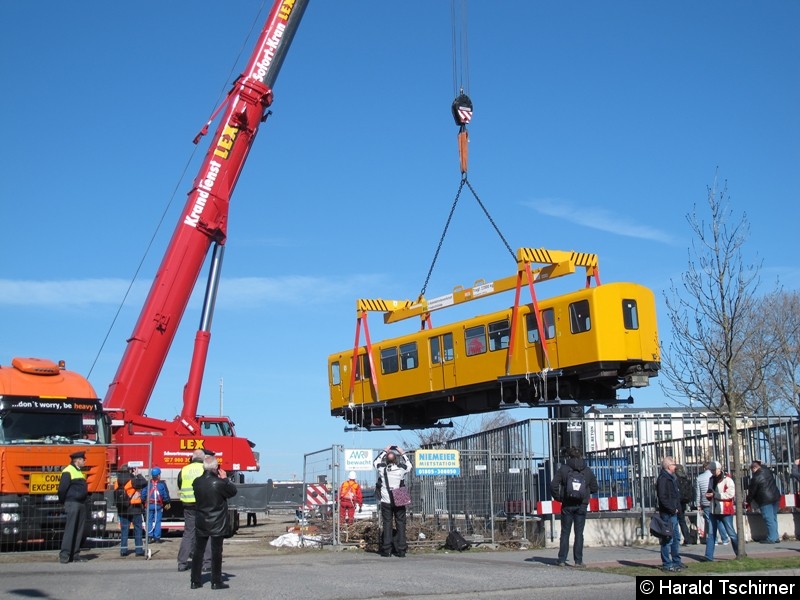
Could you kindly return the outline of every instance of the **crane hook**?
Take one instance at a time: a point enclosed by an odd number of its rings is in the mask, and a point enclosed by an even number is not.
[[[471,99],[464,93],[462,88],[460,93],[454,100],[452,104],[452,113],[457,126],[459,125],[458,144],[461,174],[465,175],[467,171],[468,155],[468,151],[467,147],[468,141],[468,134],[466,126],[470,121],[472,117],[473,107]]]

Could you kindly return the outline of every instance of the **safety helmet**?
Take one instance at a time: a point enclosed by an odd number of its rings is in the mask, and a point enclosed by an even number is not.
[[[161,473],[161,469],[157,467],[155,467],[151,469],[151,475],[155,477],[160,476]]]
[[[356,472],[354,471],[350,471],[349,474],[349,479],[354,480],[356,479]]]

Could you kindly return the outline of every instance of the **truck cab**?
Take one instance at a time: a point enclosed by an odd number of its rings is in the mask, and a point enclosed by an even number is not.
[[[86,451],[85,473],[89,490],[85,535],[101,537],[105,532],[107,506],[104,494],[108,484],[108,446],[110,438],[110,428],[101,403],[88,381],[78,374],[66,370],[64,366],[45,359],[14,358],[10,367],[0,366],[0,545],[58,540],[62,536],[66,518],[57,493],[62,470],[70,463],[69,455],[79,449]]]

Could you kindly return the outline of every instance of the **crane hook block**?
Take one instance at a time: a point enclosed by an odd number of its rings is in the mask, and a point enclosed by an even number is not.
[[[457,126],[462,127],[468,124],[472,117],[473,107],[472,102],[466,94],[462,93],[454,99],[452,106],[452,113]]]

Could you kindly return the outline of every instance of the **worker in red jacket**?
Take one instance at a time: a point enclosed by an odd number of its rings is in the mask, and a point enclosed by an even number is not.
[[[340,508],[340,524],[354,523],[355,511],[357,505],[360,513],[363,505],[363,496],[361,486],[356,480],[356,475],[355,471],[350,471],[348,479],[342,483],[339,494]]]

